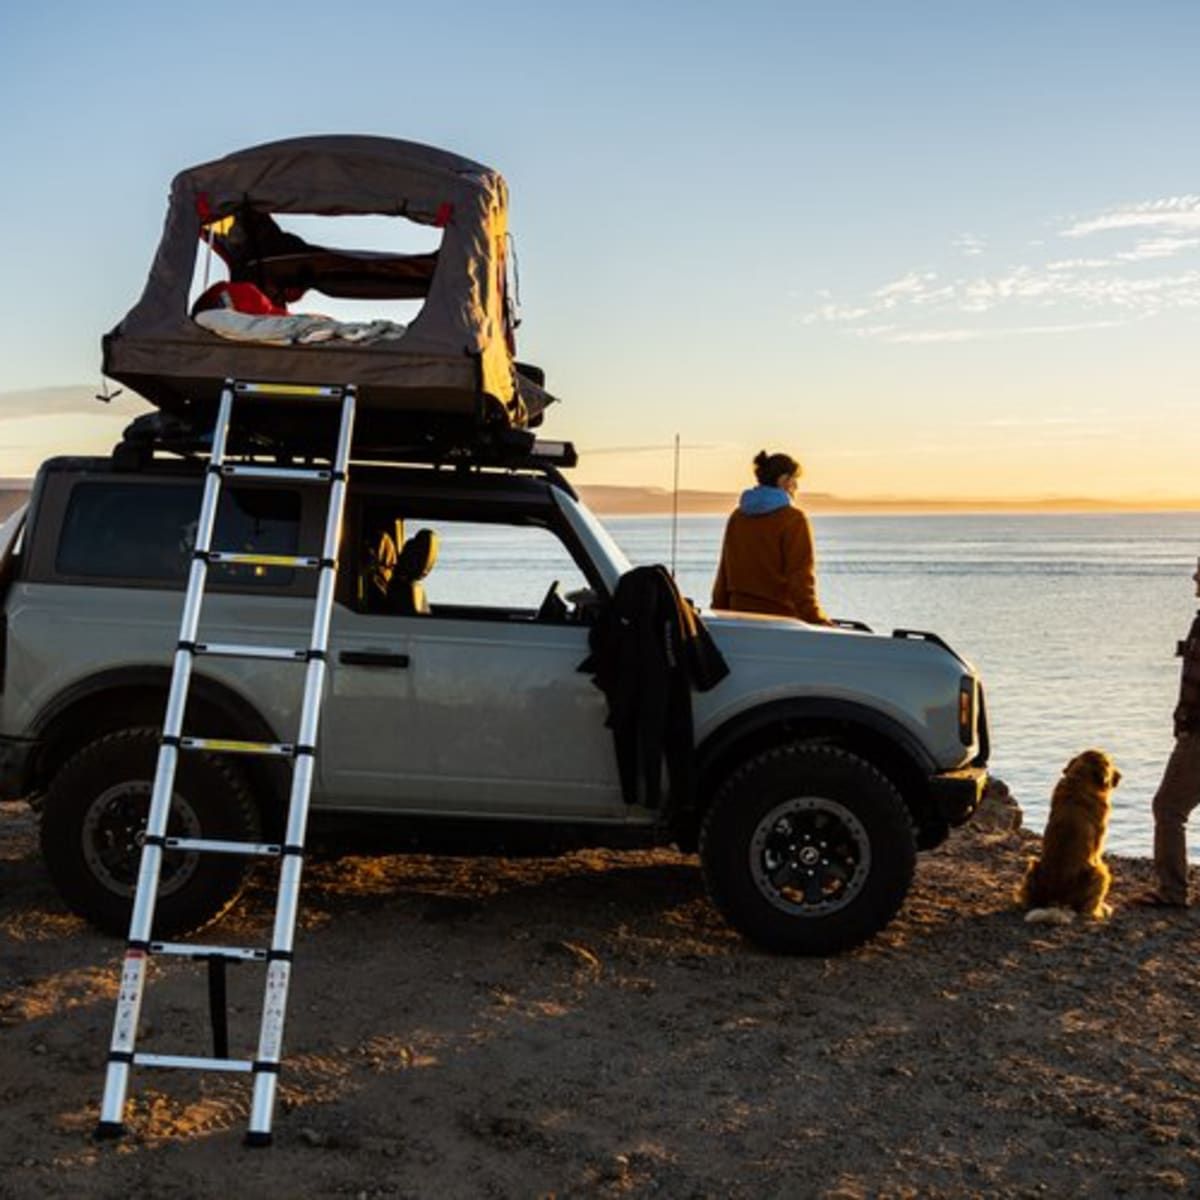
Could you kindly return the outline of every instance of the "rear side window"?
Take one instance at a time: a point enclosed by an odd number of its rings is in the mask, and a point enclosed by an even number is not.
[[[195,545],[201,495],[200,486],[107,482],[79,483],[72,490],[60,536],[55,565],[58,575],[117,581],[180,582],[186,579]],[[212,545],[212,549],[269,554],[297,554],[301,500],[296,492],[225,487],[222,492]],[[284,586],[292,582],[293,569],[229,563],[210,567],[211,581],[244,585]]]

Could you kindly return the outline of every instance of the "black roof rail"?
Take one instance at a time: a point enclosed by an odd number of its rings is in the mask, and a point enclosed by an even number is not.
[[[483,467],[538,472],[574,498],[578,496],[560,472],[577,465],[578,455],[572,442],[560,440],[539,440],[529,431],[506,428],[478,432],[471,439],[445,434],[431,434],[386,444],[353,447],[352,462],[390,466],[425,465],[470,469]],[[117,470],[137,470],[147,465],[157,453],[175,454],[186,459],[205,459],[211,447],[211,434],[198,432],[190,423],[176,415],[157,411],[137,417],[123,432],[122,441],[113,448],[112,463]],[[311,450],[300,440],[257,433],[241,434],[231,429],[226,451],[231,459],[270,458],[281,464],[312,458]]]

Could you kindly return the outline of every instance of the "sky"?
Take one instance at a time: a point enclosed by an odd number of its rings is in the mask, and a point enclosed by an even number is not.
[[[811,2],[539,4],[412,6],[363,0],[351,8],[296,2],[209,10],[142,3],[0,6],[0,254],[6,287],[0,334],[0,477],[28,476],[45,455],[106,450],[137,403],[98,404],[100,338],[137,299],[156,245],[175,172],[255,143],[310,133],[374,133],[438,145],[499,168],[509,182],[522,295],[521,357],[540,363],[561,403],[541,432],[576,442],[579,482],[671,486],[671,442],[680,435],[682,487],[731,491],[747,483],[756,450],[787,450],[805,464],[804,489],[853,496],[1013,498],[1079,496],[1175,501],[1200,497],[1200,187],[1195,116],[1200,109],[1200,4],[1189,2]]]

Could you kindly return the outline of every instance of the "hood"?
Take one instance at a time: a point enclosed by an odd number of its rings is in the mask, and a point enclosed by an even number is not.
[[[739,502],[739,511],[748,516],[759,516],[766,515],[788,506],[791,502],[788,494],[784,489],[766,485],[758,485],[742,492]]]

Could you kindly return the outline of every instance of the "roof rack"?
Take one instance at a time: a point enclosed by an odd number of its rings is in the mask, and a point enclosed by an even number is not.
[[[388,465],[427,465],[468,469],[485,467],[534,471],[550,478],[573,496],[575,492],[559,473],[576,465],[579,458],[572,442],[559,440],[538,440],[531,431],[500,427],[480,432],[468,440],[458,431],[427,432],[420,436],[401,437],[385,443],[354,447],[353,458],[355,462]],[[147,465],[157,453],[174,454],[186,459],[206,459],[211,449],[211,433],[198,431],[190,422],[175,414],[157,411],[138,416],[123,432],[122,439],[113,449],[112,458],[115,468],[134,471]],[[272,432],[230,430],[227,456],[244,460],[267,459],[282,467],[308,461],[319,454],[306,441]]]

